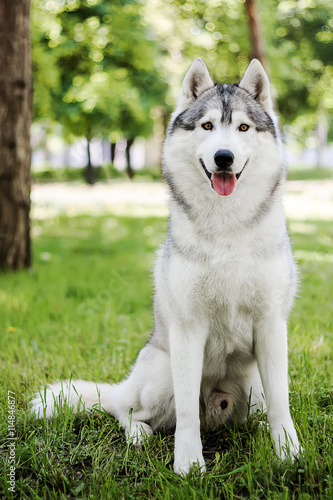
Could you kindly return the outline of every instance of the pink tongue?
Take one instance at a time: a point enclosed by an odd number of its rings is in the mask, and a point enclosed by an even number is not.
[[[218,194],[222,196],[226,196],[230,195],[233,191],[235,186],[236,179],[236,175],[227,173],[223,172],[225,173],[217,174],[213,173],[211,178],[214,189]]]

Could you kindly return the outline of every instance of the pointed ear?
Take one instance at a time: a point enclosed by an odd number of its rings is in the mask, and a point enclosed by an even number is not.
[[[177,109],[180,111],[185,109],[195,100],[206,90],[213,87],[214,83],[210,76],[207,68],[204,62],[201,58],[196,58],[191,65],[186,74],[183,80],[181,90],[178,98],[177,105]]]
[[[253,59],[246,70],[244,75],[239,85],[242,88],[248,91],[262,106],[268,114],[272,114],[273,108],[270,90],[270,85],[269,80],[265,71],[262,65],[257,59]]]

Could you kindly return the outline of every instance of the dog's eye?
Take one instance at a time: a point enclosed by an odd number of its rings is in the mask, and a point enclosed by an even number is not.
[[[239,127],[239,131],[245,132],[250,128],[249,125],[243,123],[243,125],[242,123]]]
[[[202,128],[206,130],[212,130],[213,126],[211,122],[207,122],[203,124],[202,123]]]

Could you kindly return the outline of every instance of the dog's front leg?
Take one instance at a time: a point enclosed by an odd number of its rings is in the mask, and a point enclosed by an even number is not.
[[[290,415],[289,406],[288,373],[287,325],[285,320],[275,317],[270,317],[260,321],[256,328],[255,337],[255,352],[264,390],[267,408],[267,414],[272,436],[277,454],[283,459],[287,456],[296,456],[299,452],[299,444],[295,428]]]
[[[170,330],[170,342],[171,364],[174,391],[176,415],[175,450],[174,453],[174,472],[181,475],[186,475],[193,465],[197,464],[201,471],[205,471],[205,463],[203,458],[200,431],[199,406],[200,389],[202,372],[204,348],[208,329],[206,325],[200,324],[195,325],[192,323],[187,325],[174,324]]]

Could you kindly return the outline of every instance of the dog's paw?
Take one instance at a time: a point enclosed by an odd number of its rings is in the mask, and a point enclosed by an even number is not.
[[[294,427],[288,429],[288,430],[284,427],[281,428],[283,429],[272,431],[272,436],[276,453],[278,457],[282,460],[289,459],[293,461],[302,453],[302,449],[300,446],[296,432]]]
[[[298,440],[295,442],[289,439],[285,442],[285,444],[281,446],[280,445],[278,451],[276,447],[277,453],[277,454],[281,460],[285,460],[289,459],[293,462],[301,455],[303,450],[298,441]]]
[[[175,439],[174,464],[174,472],[184,478],[191,470],[195,470],[203,474],[206,470],[205,463],[202,452],[202,446],[200,437],[200,433],[195,437],[187,429],[182,432],[176,432]]]
[[[258,425],[260,429],[262,429],[267,432],[269,433],[270,428],[268,423],[264,421],[259,421]]]
[[[182,476],[180,477],[184,477],[192,471],[198,471],[200,475],[206,472],[206,468],[204,459],[202,455],[198,457],[183,457],[180,459],[175,457],[173,469],[176,474]]]
[[[151,436],[152,436],[153,432],[152,428],[147,424],[143,422],[132,422],[130,426],[126,431],[126,436],[127,442],[136,446],[141,444]]]

